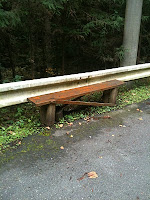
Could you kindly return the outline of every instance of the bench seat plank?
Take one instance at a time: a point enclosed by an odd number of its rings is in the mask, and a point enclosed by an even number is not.
[[[124,82],[123,81],[115,80],[110,80],[112,81],[108,81],[96,84],[80,87],[67,90],[57,92],[43,95],[38,96],[34,97],[28,98],[28,101],[33,103],[37,106],[48,105],[46,104],[54,103],[58,101],[65,100],[67,100],[78,97],[91,93],[97,92],[99,91],[103,91],[118,87],[119,86],[124,84]]]

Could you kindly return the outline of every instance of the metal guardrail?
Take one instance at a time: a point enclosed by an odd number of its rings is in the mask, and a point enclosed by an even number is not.
[[[0,108],[8,106],[22,103],[27,102],[27,98],[31,97],[50,93],[68,89],[94,84],[102,82],[111,80],[116,79],[124,81],[128,81],[142,78],[150,76],[150,63],[146,63],[148,64],[144,64],[122,67],[116,68],[91,72],[82,73],[70,75],[61,76],[46,78],[31,80],[22,81],[18,82],[13,82],[4,84],[0,84]]]

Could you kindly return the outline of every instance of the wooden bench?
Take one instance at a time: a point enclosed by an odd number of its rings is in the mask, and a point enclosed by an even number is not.
[[[123,81],[115,80],[110,80],[112,81],[108,81],[96,84],[80,87],[62,91],[43,95],[38,96],[34,97],[28,98],[28,101],[34,103],[35,105],[40,107],[40,115],[41,123],[46,124],[44,125],[49,126],[54,125],[55,121],[56,104],[68,104],[79,105],[98,106],[114,106],[116,102],[116,98],[118,91],[117,87],[118,88],[119,86],[124,84],[124,82]],[[99,91],[103,91],[103,96],[102,98],[104,103],[92,102],[74,101],[69,99],[80,97],[91,93],[97,92]]]

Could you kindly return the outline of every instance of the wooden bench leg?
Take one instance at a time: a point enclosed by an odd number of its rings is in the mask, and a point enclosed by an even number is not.
[[[45,105],[40,107],[40,117],[41,123],[47,125],[45,126],[50,126],[54,124],[55,122],[55,113],[56,105],[54,104],[48,104],[50,105]]]
[[[118,92],[118,88],[114,88],[114,89],[107,90],[103,92],[103,102],[106,103],[114,103],[115,104],[116,103],[116,99]]]
[[[116,104],[116,99],[118,92],[118,88],[113,88],[115,89],[110,90],[110,96],[109,103],[113,103]]]

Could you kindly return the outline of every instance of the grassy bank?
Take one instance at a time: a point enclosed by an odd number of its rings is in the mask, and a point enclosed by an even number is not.
[[[35,107],[32,104],[28,103],[24,103],[26,104],[22,104],[9,107],[3,108],[0,109],[0,151],[1,151],[7,148],[14,148],[17,146],[21,145],[22,139],[27,136],[41,132],[44,134],[46,132],[46,128],[42,127],[40,122],[39,119],[40,118],[39,113],[39,109]],[[74,121],[75,120],[87,117],[93,115],[97,114],[101,114],[109,111],[119,109],[125,106],[133,103],[137,103],[147,99],[150,98],[150,79],[144,79],[136,81],[135,81],[131,88],[130,89],[125,86],[119,88],[119,93],[117,99],[117,106],[113,107],[89,107],[83,110],[81,110],[74,112],[73,111],[66,115],[56,124],[55,125],[56,128],[60,128],[66,124],[67,124]],[[98,100],[99,96],[99,93],[95,93],[94,95],[87,96],[84,98],[90,100],[94,101]]]

